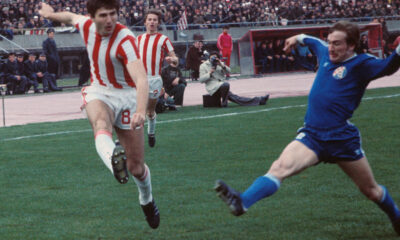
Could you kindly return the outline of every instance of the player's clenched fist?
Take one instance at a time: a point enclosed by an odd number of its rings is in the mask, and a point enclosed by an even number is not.
[[[145,119],[145,114],[139,113],[134,113],[132,117],[131,124],[131,129],[139,129],[143,127],[144,126],[144,122],[146,118]]]

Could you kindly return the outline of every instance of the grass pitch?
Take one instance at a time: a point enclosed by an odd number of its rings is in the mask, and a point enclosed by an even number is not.
[[[138,202],[137,190],[132,180],[126,185],[119,185],[97,155],[94,145],[93,136],[87,120],[79,120],[0,128],[0,239],[207,239],[397,239],[387,217],[377,206],[366,199],[336,165],[321,164],[285,181],[275,195],[256,204],[246,214],[239,218],[232,216],[213,190],[215,179],[222,179],[242,192],[257,177],[264,174],[272,162],[295,136],[297,128],[301,126],[306,108],[307,97],[270,99],[268,106],[242,107],[232,104],[227,109],[204,109],[200,106],[183,108],[178,111],[159,115],[157,129],[157,146],[153,149],[146,147],[146,160],[151,170],[154,196],[161,213],[161,223],[159,229],[153,230],[148,227]],[[388,88],[367,91],[365,99],[351,121],[359,127],[363,137],[363,146],[378,182],[387,186],[394,199],[400,204],[400,177],[399,173],[400,143],[400,88]],[[394,94],[398,96],[382,98]]]

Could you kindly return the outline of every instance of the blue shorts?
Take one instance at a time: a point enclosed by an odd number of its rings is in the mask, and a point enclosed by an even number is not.
[[[316,153],[320,161],[328,163],[334,163],[338,161],[353,161],[358,160],[365,156],[361,144],[361,137],[357,127],[350,123],[343,126],[332,129],[317,129],[312,127],[306,126],[303,127],[298,130],[298,134],[295,139],[296,140],[301,142]]]

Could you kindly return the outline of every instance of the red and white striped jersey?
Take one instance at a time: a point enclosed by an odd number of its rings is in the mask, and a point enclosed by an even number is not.
[[[125,88],[136,88],[135,84],[128,72],[126,66],[127,63],[140,59],[139,51],[136,44],[136,40],[134,35],[128,28],[121,24],[117,23],[114,32],[109,36],[102,36],[97,33],[95,23],[88,17],[82,17],[75,26],[80,32],[86,46],[91,66],[91,84],[120,89]]]
[[[167,54],[172,51],[174,51],[172,44],[168,37],[160,33],[150,34],[145,33],[137,37],[138,41],[139,51],[146,70],[148,76],[161,76],[161,71],[162,65],[164,58],[164,51],[166,55]]]

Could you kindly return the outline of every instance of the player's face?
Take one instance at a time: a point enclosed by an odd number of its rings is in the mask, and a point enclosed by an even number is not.
[[[147,33],[153,33],[157,32],[158,27],[159,23],[158,19],[158,15],[154,14],[148,14],[146,19],[145,21],[145,25]]]
[[[97,32],[102,36],[108,36],[112,34],[115,28],[118,18],[117,12],[116,9],[107,9],[103,7],[96,11],[95,16],[91,19],[95,22]]]
[[[328,43],[329,55],[330,59],[333,63],[337,63],[342,62],[349,58],[354,54],[354,50],[355,46],[348,45],[346,41],[347,34],[345,32],[341,31],[335,31],[329,34],[327,39]]]

